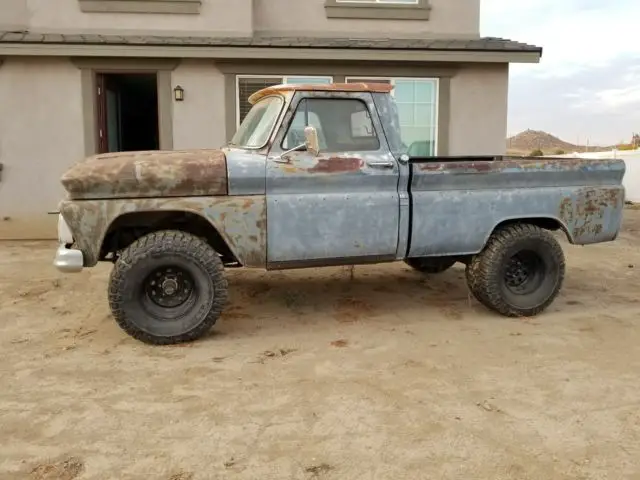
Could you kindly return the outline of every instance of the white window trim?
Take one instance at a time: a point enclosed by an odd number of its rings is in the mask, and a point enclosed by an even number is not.
[[[345,78],[345,82],[353,81],[372,80],[382,80],[389,81],[395,86],[395,80],[427,80],[434,81],[436,86],[435,95],[435,108],[434,143],[434,156],[438,156],[439,142],[439,113],[440,79],[436,77],[387,77],[365,76],[349,76]],[[392,90],[391,95],[395,97],[395,90]]]
[[[236,110],[236,128],[240,128],[240,109],[239,88],[240,80],[244,78],[267,79],[282,79],[283,83],[286,84],[287,79],[304,78],[312,78],[316,79],[329,80],[329,83],[333,83],[333,76],[315,75],[260,75],[243,74],[239,75],[236,75],[235,106]]]

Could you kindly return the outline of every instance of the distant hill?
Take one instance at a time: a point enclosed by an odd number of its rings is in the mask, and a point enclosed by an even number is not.
[[[560,150],[566,153],[581,152],[587,151],[587,146],[578,146],[562,140],[544,131],[532,130],[529,129],[507,139],[506,144],[508,153],[521,155],[528,154],[532,151],[538,149],[542,150],[546,154],[553,154]],[[606,151],[612,147],[589,146],[588,151]]]

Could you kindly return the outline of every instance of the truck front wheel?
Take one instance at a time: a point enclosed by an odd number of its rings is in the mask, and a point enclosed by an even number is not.
[[[162,345],[183,343],[195,340],[205,335],[216,322],[226,304],[228,286],[222,262],[216,252],[203,240],[193,235],[179,231],[160,231],[141,237],[122,252],[111,273],[108,295],[110,308],[115,319],[121,328],[132,337],[149,344]]]
[[[491,235],[484,250],[473,258],[466,268],[467,283],[471,292],[478,301],[488,308],[508,317],[525,317],[534,316],[542,312],[552,303],[559,293],[564,279],[565,269],[565,259],[561,246],[550,232],[530,224],[516,224],[500,228]]]

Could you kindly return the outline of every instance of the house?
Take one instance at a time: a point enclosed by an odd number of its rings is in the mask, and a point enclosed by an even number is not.
[[[505,148],[509,63],[541,61],[541,48],[508,40],[479,37],[481,0],[5,0],[0,13],[0,218],[0,238],[55,238],[55,209],[63,194],[58,178],[72,164],[93,153],[127,150],[204,148],[217,147],[229,140],[249,109],[248,95],[265,86],[283,83],[376,81],[392,83],[400,111],[403,139],[417,155],[504,154]]]

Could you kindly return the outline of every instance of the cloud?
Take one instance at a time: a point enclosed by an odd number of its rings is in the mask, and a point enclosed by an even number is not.
[[[606,67],[619,58],[640,54],[640,37],[637,33],[640,14],[640,1],[636,0],[482,0],[482,11],[481,32],[483,36],[498,36],[543,46],[543,57],[540,65],[515,65],[513,71],[515,75],[524,74],[545,78],[554,77],[566,78],[586,71],[595,67]]]
[[[609,145],[630,138],[632,132],[640,129],[640,35],[637,23],[640,16],[640,0],[482,0],[481,32],[482,36],[496,36],[529,43],[544,47],[541,64],[512,64],[509,97],[509,135],[528,128],[545,130],[571,142]]]

